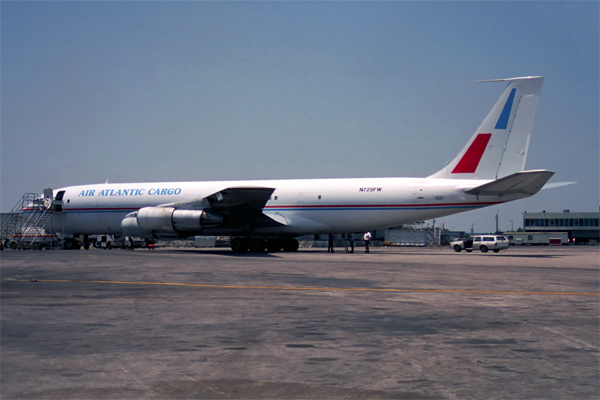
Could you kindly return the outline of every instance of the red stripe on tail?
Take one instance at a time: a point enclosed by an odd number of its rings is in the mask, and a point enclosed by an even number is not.
[[[492,133],[479,133],[456,166],[452,171],[452,173],[475,173],[481,159],[491,137]]]

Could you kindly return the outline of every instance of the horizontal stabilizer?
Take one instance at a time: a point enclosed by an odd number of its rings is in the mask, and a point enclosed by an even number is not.
[[[505,177],[476,187],[465,191],[465,193],[474,195],[483,196],[489,195],[490,196],[517,195],[520,194],[530,196],[535,194],[544,187],[546,183],[555,173],[544,170],[533,170],[531,171],[521,171]]]
[[[579,183],[577,182],[557,182],[553,183],[547,183],[542,189],[542,190],[558,188],[559,187],[567,186]]]

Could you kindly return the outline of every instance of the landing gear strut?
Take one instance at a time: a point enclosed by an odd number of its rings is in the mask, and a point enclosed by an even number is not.
[[[295,239],[291,238],[287,238],[283,240],[283,245],[282,245],[284,253],[285,252],[295,252],[297,251],[299,247],[299,242]]]
[[[254,253],[263,252],[265,251],[266,242],[264,239],[260,238],[251,238],[249,242],[249,251]]]
[[[266,240],[266,248],[268,252],[278,252],[282,250],[282,241],[279,239],[273,238]]]

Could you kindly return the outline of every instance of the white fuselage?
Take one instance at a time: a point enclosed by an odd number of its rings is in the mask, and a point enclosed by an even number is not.
[[[126,215],[142,208],[184,201],[199,200],[224,189],[238,187],[266,187],[275,189],[263,212],[284,224],[277,227],[259,228],[253,234],[298,236],[305,234],[360,232],[427,220],[517,199],[525,196],[487,196],[480,198],[476,196],[465,194],[464,190],[480,185],[487,181],[425,178],[362,178],[358,179],[327,179],[191,182],[124,183],[72,186],[55,190],[54,194],[65,190],[63,198],[63,213],[54,214],[51,230],[71,234],[121,234],[121,223]],[[208,234],[237,234],[217,227],[202,232]]]
[[[427,220],[531,196],[540,191],[553,173],[545,170],[523,171],[543,77],[533,76],[504,79],[508,84],[503,93],[458,155],[442,169],[427,178],[373,178],[192,182],[174,182],[90,185],[65,187],[54,191],[55,202],[62,202],[63,211],[53,214],[51,230],[68,234],[121,234],[136,237],[188,237],[196,234],[237,235],[231,249],[244,249],[246,244],[240,237],[247,239],[257,236],[250,247],[262,249],[264,239],[272,239],[270,248],[279,248],[279,238],[288,250],[298,247],[289,237],[309,234],[362,232]]]

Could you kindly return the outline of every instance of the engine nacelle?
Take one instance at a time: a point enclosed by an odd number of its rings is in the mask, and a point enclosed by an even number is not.
[[[122,220],[121,225],[121,231],[124,236],[132,237],[153,238],[154,236],[152,230],[143,229],[138,225],[137,218],[137,211],[129,214]]]
[[[137,211],[137,224],[142,230],[159,231],[184,232],[192,232],[221,225],[223,222],[223,216],[206,210],[181,210],[170,207],[145,207]]]

